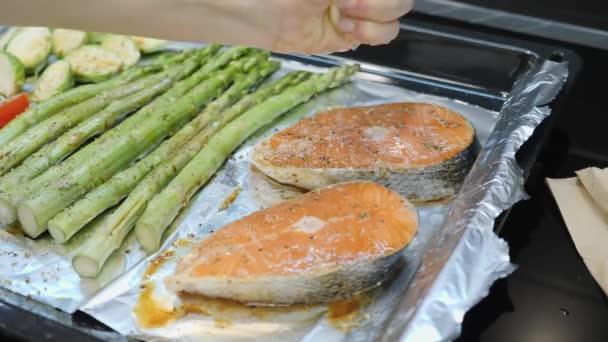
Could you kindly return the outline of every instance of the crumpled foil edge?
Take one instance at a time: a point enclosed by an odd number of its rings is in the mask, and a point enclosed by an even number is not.
[[[431,242],[408,290],[393,313],[380,340],[387,341],[437,341],[452,340],[459,336],[464,314],[489,293],[490,288],[495,281],[512,273],[516,267],[510,261],[507,243],[493,232],[495,219],[514,204],[528,197],[525,192],[523,172],[516,161],[515,154],[544,119],[550,115],[551,110],[547,105],[554,100],[568,78],[568,64],[547,61],[534,67],[517,81],[510,96],[502,107],[498,123],[479,155],[465,181],[461,192],[451,204],[447,217],[440,231]]]

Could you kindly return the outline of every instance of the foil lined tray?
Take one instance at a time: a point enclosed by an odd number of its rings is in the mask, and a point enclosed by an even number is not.
[[[161,250],[153,256],[147,256],[139,249],[132,234],[118,252],[113,255],[100,275],[93,279],[80,279],[70,266],[71,256],[86,236],[86,231],[78,235],[65,246],[56,245],[49,236],[33,241],[22,236],[16,227],[0,229],[0,286],[71,313],[82,310],[124,335],[151,340],[227,340],[244,339],[322,341],[415,340],[443,340],[457,335],[464,313],[487,292],[493,281],[512,272],[507,245],[492,232],[494,218],[502,211],[524,197],[521,172],[514,158],[515,153],[550,110],[543,106],[556,95],[567,77],[567,67],[564,63],[545,62],[520,79],[500,114],[462,102],[414,92],[397,86],[376,82],[376,75],[364,71],[357,75],[352,83],[317,97],[288,113],[278,122],[247,141],[193,200],[191,205],[174,224]],[[326,317],[331,308],[320,306],[286,313],[270,312],[263,318],[243,316],[241,310],[234,310],[231,316],[219,319],[231,324],[218,324],[218,318],[204,315],[187,315],[164,327],[151,329],[138,326],[134,311],[144,283],[154,284],[153,298],[169,311],[180,300],[163,289],[161,278],[173,271],[178,256],[185,254],[192,242],[206,237],[212,231],[245,215],[296,195],[293,190],[276,185],[251,168],[249,157],[253,144],[305,116],[336,106],[353,106],[406,101],[435,103],[459,112],[474,124],[481,152],[459,195],[450,202],[418,207],[421,225],[417,236],[403,254],[403,265],[394,280],[375,292],[358,308],[356,321],[347,329]],[[281,58],[283,65],[275,78],[291,70],[322,71],[316,67]],[[164,259],[153,274],[148,269],[160,256]],[[236,194],[236,200],[224,209],[226,199]],[[179,43],[172,47],[191,46]]]

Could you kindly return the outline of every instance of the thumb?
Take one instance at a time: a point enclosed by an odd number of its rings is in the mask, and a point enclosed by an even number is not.
[[[344,42],[348,44],[349,48],[343,49],[343,51],[350,49],[354,49],[359,46],[359,42],[353,37],[352,33],[355,29],[353,21],[349,20],[343,20],[343,18],[339,8],[335,3],[337,1],[332,0],[329,7],[328,12],[328,19],[337,36],[339,36]]]
[[[298,32],[291,35],[285,35],[279,34],[277,38],[272,45],[272,50],[276,52],[300,53],[307,54],[327,54],[356,48],[360,44],[357,40],[353,38],[352,34],[348,32],[348,28],[339,28],[342,21],[340,12],[331,0],[329,5],[323,6],[313,20],[309,20],[298,27]]]

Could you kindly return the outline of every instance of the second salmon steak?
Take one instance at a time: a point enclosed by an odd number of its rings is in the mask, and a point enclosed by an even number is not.
[[[401,251],[411,242],[418,229],[418,216],[415,208],[405,199],[394,191],[375,183],[367,182],[348,182],[313,191],[278,205],[259,211],[227,225],[196,245],[179,263],[175,275],[166,280],[167,287],[173,290],[239,301],[244,303],[269,305],[302,303],[311,304],[343,299],[375,287],[396,270]]]
[[[430,201],[452,196],[458,191],[474,158],[473,147],[475,131],[471,123],[461,115],[445,107],[423,103],[393,103],[372,106],[337,109],[323,112],[301,120],[292,126],[281,131],[254,147],[252,161],[257,168],[278,182],[311,190],[346,181],[368,180],[380,183],[393,189],[412,201]]]

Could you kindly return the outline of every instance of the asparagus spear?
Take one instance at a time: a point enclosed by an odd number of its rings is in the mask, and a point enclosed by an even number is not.
[[[127,119],[126,122],[136,122],[140,120],[139,117],[144,117],[154,114],[156,109],[172,104],[183,96],[194,87],[206,79],[216,71],[228,64],[231,60],[236,59],[250,52],[251,49],[243,47],[233,47],[216,56],[214,56],[198,70],[188,78],[178,83],[167,92],[158,98],[151,104],[141,109],[138,113],[138,119]],[[13,223],[17,204],[23,199],[34,195],[43,189],[48,184],[62,178],[65,168],[53,167],[47,171],[20,188],[12,190],[5,194],[0,193],[0,222],[5,223]],[[206,51],[214,53],[218,50],[216,45],[210,45],[201,50],[200,54],[204,60]],[[13,217],[13,221],[9,220]]]
[[[60,182],[56,179],[47,185],[37,194],[21,202],[18,206],[18,214],[19,220],[26,234],[31,237],[36,237],[46,230],[48,221],[59,212],[72,203],[80,196],[106,180],[160,140],[167,136],[171,130],[190,120],[201,106],[220,94],[234,78],[237,73],[243,66],[243,60],[237,60],[227,68],[215,74],[195,88],[182,98],[163,107],[156,107],[157,115],[150,115],[143,121],[138,121],[142,115],[136,114],[105,134],[101,138],[86,146],[59,166],[66,170]]]
[[[71,127],[108,105],[112,100],[119,99],[159,81],[158,79],[161,75],[152,76],[112,89],[106,91],[77,105],[71,107],[37,125],[4,146],[0,147],[0,175],[5,173],[32,153],[43,145],[61,134]],[[166,57],[141,69],[148,70],[170,65],[180,61],[187,54],[179,55]],[[203,59],[216,52],[219,47],[215,45],[199,50],[197,57]],[[217,67],[211,66],[212,69]]]
[[[163,53],[148,65],[138,68],[130,69],[131,73],[137,73],[139,69],[143,71],[154,70],[175,63],[183,62],[186,66],[195,67],[194,63],[202,63],[203,67],[186,79],[178,83],[151,104],[139,110],[140,116],[151,115],[156,107],[161,107],[174,102],[215,71],[221,68],[233,58],[237,58],[244,54],[248,53],[250,49],[239,47],[232,48],[214,57],[219,49],[218,45],[213,44],[194,52],[186,51],[176,54]],[[42,174],[17,188],[6,187],[7,183],[1,184],[0,189],[0,222],[4,224],[14,223],[17,218],[16,206],[22,199],[33,196],[55,180],[62,178],[65,168],[57,167],[52,167]],[[194,60],[188,61],[185,60],[193,55]],[[128,72],[120,77],[128,77]]]
[[[71,107],[47,119],[26,131],[10,142],[0,147],[0,175],[3,175],[42,146],[65,132],[85,119],[107,107],[112,101],[121,99],[142,90],[157,84],[169,75],[169,72],[163,72],[158,74],[148,76],[114,89],[109,90],[98,95],[81,103]],[[183,67],[176,67],[178,72]],[[175,75],[175,69],[171,72]]]
[[[170,64],[180,61],[181,56],[174,58],[159,58],[158,63],[153,62],[144,67],[131,69],[126,71],[117,77],[101,83],[81,86],[60,94],[42,102],[30,108],[12,120],[0,130],[0,146],[4,145],[18,136],[28,128],[70,106],[80,103],[97,95],[102,92],[127,84],[161,68],[165,64]]]
[[[150,253],[155,251],[159,248],[162,234],[178,214],[182,207],[188,203],[191,197],[201,186],[207,182],[210,178],[224,162],[227,157],[250,136],[262,127],[273,121],[284,113],[298,105],[309,100],[313,95],[338,86],[349,80],[352,75],[360,68],[356,65],[330,69],[327,73],[313,76],[308,80],[277,95],[254,107],[227,125],[209,140],[208,144],[197,154],[165,188],[150,201],[141,217],[136,224],[136,237],[143,249]]]
[[[248,89],[273,72],[280,66],[278,62],[259,63],[264,56],[258,56],[255,63],[251,63],[254,67],[246,77],[238,80],[223,94],[217,99],[209,104],[197,117],[180,129],[177,133],[147,156],[131,167],[115,175],[105,183],[99,186],[49,221],[48,228],[55,240],[62,243],[66,241],[95,217],[111,206],[115,205],[135,187],[148,172],[158,165],[168,156],[172,155],[193,136],[204,127],[208,125],[216,119],[221,111],[243,96]],[[259,64],[256,68],[255,64]]]
[[[181,148],[185,153],[180,153],[154,170],[145,177],[129,195],[121,205],[117,207],[108,220],[104,222],[104,226],[89,238],[75,256],[72,263],[77,273],[84,277],[94,276],[100,271],[106,260],[121,244],[125,237],[131,230],[144,209],[147,203],[200,149],[212,133],[219,130],[233,119],[257,104],[289,87],[301,82],[310,74],[306,72],[295,72],[259,89],[255,92],[246,96],[231,107],[219,115],[217,124],[208,126],[195,136],[188,144]],[[98,247],[104,242],[103,248]]]
[[[180,67],[166,73],[166,77],[152,87],[144,89],[122,99],[116,100],[103,110],[73,128],[23,161],[23,163],[9,172],[0,179],[0,189],[4,190],[12,188],[37,176],[58,162],[78,148],[85,141],[95,135],[107,129],[127,114],[144,105],[157,95],[166,91],[176,82],[180,75],[185,75]]]
[[[152,88],[142,89],[126,98],[116,101],[103,110],[68,133],[44,147],[21,164],[0,178],[0,222],[4,224],[14,223],[17,218],[16,205],[18,199],[16,195],[32,192],[23,182],[28,181],[46,170],[51,166],[73,151],[91,135],[95,133],[96,126],[102,125],[113,117],[117,118],[132,111],[145,102],[149,94],[167,81],[173,82],[173,78],[178,79],[188,75],[197,66],[193,62],[161,74],[148,77]],[[38,125],[27,131],[28,136],[38,134],[40,130]],[[8,144],[21,141],[21,137]],[[80,104],[71,108],[82,108]],[[69,115],[73,112],[68,110]],[[96,100],[92,99],[84,102]],[[47,127],[41,124],[43,128]]]
[[[200,49],[194,49],[182,50],[178,52],[170,51],[160,53],[153,58],[142,62],[143,66],[153,65],[153,66],[179,63],[193,58],[203,65],[220,50],[222,46],[218,44],[210,44]]]
[[[251,48],[241,47],[237,46],[227,50],[211,59],[187,79],[178,83],[167,92],[158,98],[151,104],[141,109],[139,115],[146,117],[155,113],[155,108],[160,108],[171,104],[179,99],[194,87],[207,79],[215,72],[234,60],[243,56],[251,52]],[[19,201],[28,196],[32,196],[46,184],[62,177],[62,170],[59,168],[52,168],[27,184],[25,188],[21,189],[18,193],[11,194],[11,203],[16,206]],[[210,45],[201,50],[199,54],[203,60],[206,51],[217,51],[216,45]],[[128,119],[127,122],[133,122],[136,124],[141,119]],[[0,197],[0,219],[3,204]],[[268,55],[263,53],[257,53],[260,55]]]

